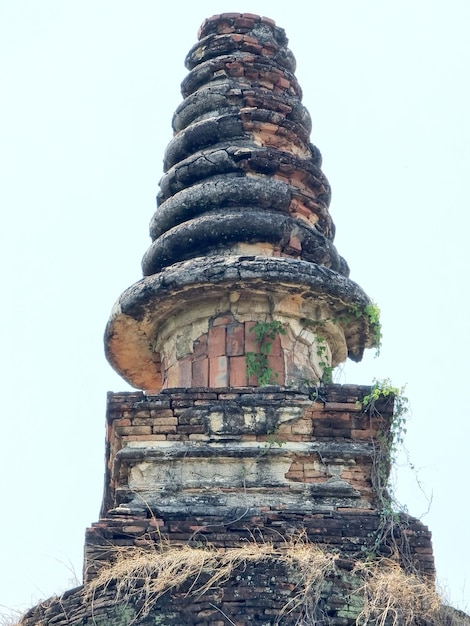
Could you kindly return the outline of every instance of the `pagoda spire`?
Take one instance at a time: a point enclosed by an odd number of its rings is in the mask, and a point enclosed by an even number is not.
[[[296,64],[284,31],[270,19],[242,14],[223,14],[207,19],[199,30],[199,40],[186,57],[187,75],[182,84],[183,100],[173,118],[174,136],[166,150],[157,208],[149,226],[152,242],[142,261],[144,278],[124,292],[114,307],[105,335],[106,355],[114,369],[134,387],[150,392],[173,387],[232,387],[272,382],[289,385],[328,380],[334,367],[348,358],[361,360],[364,349],[377,343],[378,323],[370,314],[371,301],[359,286],[348,278],[350,269],[333,244],[335,228],[329,212],[331,189],[321,169],[321,154],[310,141],[311,117],[302,103],[302,92],[294,73]],[[253,370],[246,366],[246,356],[257,348],[253,341],[259,324],[270,324],[281,331],[276,351],[270,354],[265,370],[273,375],[253,376]]]
[[[151,244],[143,259],[143,277],[123,293],[115,305],[105,335],[106,354],[113,367],[138,390],[107,394],[104,496],[99,520],[86,530],[83,586],[38,604],[19,621],[22,626],[195,624],[200,626],[324,624],[354,626],[361,623],[434,626],[470,624],[467,617],[442,605],[434,589],[435,570],[430,531],[421,521],[395,510],[387,487],[395,436],[400,434],[403,404],[395,388],[329,384],[332,368],[349,357],[360,361],[365,348],[377,346],[381,333],[375,306],[349,275],[348,267],[333,245],[334,227],[329,211],[330,187],[321,169],[320,151],[310,142],[311,124],[295,74],[295,61],[283,30],[267,18],[232,12],[206,19],[185,62],[189,72],[182,85],[183,100],[173,119],[174,137],[166,150],[157,208],[150,224]]]

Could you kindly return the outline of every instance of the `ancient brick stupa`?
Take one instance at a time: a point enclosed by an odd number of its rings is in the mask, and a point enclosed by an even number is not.
[[[434,568],[429,531],[416,519],[391,512],[386,488],[393,403],[390,397],[367,403],[371,388],[331,384],[331,369],[348,358],[360,360],[365,348],[375,347],[381,335],[376,308],[357,284],[348,278],[349,268],[333,246],[334,228],[329,212],[330,187],[321,169],[320,151],[310,143],[311,124],[295,75],[295,61],[283,30],[267,18],[235,13],[215,16],[203,23],[197,43],[185,59],[189,73],[182,85],[183,101],[172,120],[175,134],[166,151],[156,210],[150,225],[152,243],[143,260],[144,278],[129,288],[116,302],[105,335],[106,354],[113,367],[138,391],[108,394],[105,490],[100,520],[86,531],[84,585],[29,611],[22,624],[246,625],[303,624],[435,624],[442,612],[433,589]]]

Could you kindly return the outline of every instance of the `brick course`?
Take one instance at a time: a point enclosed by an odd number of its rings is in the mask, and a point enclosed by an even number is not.
[[[247,352],[259,353],[260,347],[253,330],[256,321],[238,322],[229,314],[224,314],[214,318],[211,322],[208,332],[200,336],[194,341],[191,353],[178,359],[174,365],[165,369],[164,388],[179,387],[201,387],[222,388],[229,386],[258,386],[257,376],[246,377],[246,356]],[[283,386],[286,380],[286,362],[280,336],[276,335],[272,341],[270,353],[268,359],[268,366],[272,371],[272,382]]]
[[[372,476],[374,451],[380,444],[377,438],[378,431],[386,431],[393,406],[390,402],[377,403],[378,413],[372,416],[363,413],[358,402],[371,391],[369,386],[328,385],[314,390],[312,398],[306,391],[278,386],[260,388],[248,387],[173,389],[152,396],[140,392],[108,393],[107,427],[107,467],[105,496],[100,520],[86,532],[86,563],[87,579],[92,578],[109,553],[109,546],[132,545],[152,537],[157,525],[158,537],[173,542],[201,541],[225,548],[238,546],[257,532],[275,543],[297,531],[304,530],[311,541],[326,546],[336,546],[345,558],[358,558],[373,547],[383,519],[378,511]],[[233,446],[258,445],[254,462],[265,464],[276,462],[276,455],[289,455],[282,482],[266,489],[278,495],[278,500],[263,502],[264,492],[261,484],[251,487],[247,473],[246,494],[254,487],[258,494],[257,511],[247,509],[237,522],[240,513],[227,508],[224,513],[208,506],[195,516],[182,506],[180,512],[162,509],[157,496],[154,504],[146,504],[137,515],[132,503],[126,504],[126,462],[118,461],[125,448],[138,457],[139,449],[127,448],[137,442],[148,450],[144,457],[147,463],[161,463],[149,455],[161,445],[207,446],[204,456],[210,455],[211,445],[215,454],[212,472],[216,475],[226,461],[221,457],[220,438]],[[404,540],[408,544],[407,553],[421,571],[432,576],[434,571],[430,532],[417,520],[403,515]],[[310,510],[279,508],[282,499],[301,485],[321,490],[311,492]],[[274,409],[298,416],[276,424],[264,422],[245,423],[245,432],[236,432],[238,415],[269,415]],[[187,460],[198,448],[165,448],[166,454]],[[328,495],[338,480],[361,496]],[[226,477],[226,495],[240,491],[235,475]],[[393,542],[384,534],[380,549],[384,555],[391,554]],[[224,412],[229,411],[235,430],[230,434],[231,423],[220,421]],[[297,452],[295,446],[314,445],[309,453]],[[199,489],[196,485],[186,493],[198,499]]]

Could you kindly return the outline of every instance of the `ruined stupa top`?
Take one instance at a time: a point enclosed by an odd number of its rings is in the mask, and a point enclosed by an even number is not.
[[[209,254],[261,253],[276,256],[290,256],[323,265],[347,275],[347,267],[332,245],[334,227],[328,211],[330,187],[320,168],[321,158],[319,151],[310,143],[311,119],[301,101],[302,93],[294,74],[295,60],[287,45],[285,33],[270,20],[246,14],[224,14],[205,21],[199,32],[200,40],[186,56],[186,66],[190,71],[182,85],[183,101],[174,115],[173,124],[175,135],[166,150],[157,210],[151,222],[150,231],[153,243],[143,260],[144,275],[153,274],[177,261]]]
[[[371,302],[359,287],[348,279],[348,266],[333,246],[334,226],[329,213],[330,187],[321,169],[321,152],[310,142],[311,119],[301,101],[302,91],[295,77],[295,59],[288,48],[285,32],[269,19],[250,14],[228,13],[206,19],[199,31],[199,39],[185,59],[189,73],[182,83],[183,100],[173,118],[174,137],[166,149],[157,209],[150,223],[151,244],[142,261],[144,278],[125,292],[117,302],[106,331],[106,355],[117,371],[134,386],[148,390],[181,386],[240,386],[259,383],[246,363],[247,354],[263,347],[254,345],[255,327],[262,322],[281,326],[278,353],[270,355],[271,382],[290,385],[303,379],[318,380],[348,356],[359,361],[365,347],[373,346],[375,329],[365,311]],[[235,333],[237,346],[229,339]]]

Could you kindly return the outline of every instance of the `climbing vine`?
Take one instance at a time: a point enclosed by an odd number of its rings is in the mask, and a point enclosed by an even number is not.
[[[332,382],[333,367],[329,364],[327,347],[325,339],[321,335],[317,335],[316,339],[316,343],[317,347],[316,353],[319,358],[318,364],[322,370],[321,382],[327,384]]]
[[[399,508],[393,494],[393,490],[390,481],[390,469],[397,459],[404,442],[404,438],[407,431],[406,425],[409,414],[408,398],[404,395],[405,387],[398,388],[392,385],[389,379],[378,380],[374,378],[370,393],[364,396],[358,404],[371,418],[379,416],[382,420],[382,425],[377,434],[378,447],[374,450],[372,481],[379,501],[381,520],[370,557],[374,555],[387,537],[394,541],[394,527],[400,524]],[[393,404],[393,412],[390,418],[385,418],[382,413],[388,403]]]
[[[335,317],[325,318],[320,320],[304,319],[302,320],[305,325],[313,328],[317,335],[317,349],[316,353],[319,358],[318,364],[322,369],[321,383],[331,383],[333,378],[333,369],[329,363],[327,357],[327,350],[326,341],[322,334],[326,332],[324,329],[327,323],[340,324],[348,324],[351,320],[366,317],[373,336],[373,344],[376,349],[376,356],[379,356],[381,347],[382,335],[382,328],[380,318],[380,309],[377,304],[371,302],[365,306],[359,305],[350,306],[347,311]]]
[[[257,321],[249,332],[254,332],[259,348],[257,352],[247,352],[245,356],[247,376],[256,376],[259,386],[265,386],[275,381],[277,377],[277,373],[270,368],[268,358],[271,353],[272,346],[274,341],[278,335],[285,335],[286,331],[283,327],[280,321],[274,320],[269,322]]]
[[[392,385],[389,379],[378,380],[374,379],[370,393],[364,397],[360,403],[364,411],[372,415],[382,415],[376,406],[379,401],[393,401],[394,411],[391,419],[389,432],[383,431],[379,434],[381,438],[381,443],[384,445],[388,463],[392,464],[396,462],[399,451],[404,442],[404,437],[407,431],[406,427],[406,423],[409,411],[408,402],[408,398],[404,395],[405,387],[398,388]]]
[[[372,302],[364,306],[358,305],[351,306],[346,313],[339,316],[338,321],[348,322],[352,318],[360,318],[364,316],[367,318],[373,335],[374,343],[376,350],[376,356],[379,356],[382,342],[382,327],[380,317],[380,308],[376,303]],[[331,321],[336,322],[333,318]]]
[[[376,350],[376,356],[379,356],[381,347],[382,339],[382,328],[380,318],[380,309],[377,304],[371,302],[363,308],[363,313],[367,316],[368,320],[373,332],[374,339],[374,343]]]

